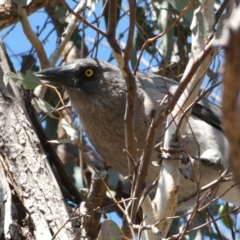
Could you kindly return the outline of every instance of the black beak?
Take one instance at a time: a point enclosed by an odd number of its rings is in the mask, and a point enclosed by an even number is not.
[[[36,72],[37,73],[33,73],[41,80],[43,80],[48,81],[52,83],[56,83],[62,85],[76,87],[78,83],[78,78],[75,77],[74,70],[76,66],[76,64],[72,64],[65,66],[61,67],[51,68]]]

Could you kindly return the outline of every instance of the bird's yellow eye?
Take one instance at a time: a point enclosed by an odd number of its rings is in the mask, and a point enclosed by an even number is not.
[[[93,74],[93,70],[89,68],[85,70],[85,76],[87,77],[91,77]]]

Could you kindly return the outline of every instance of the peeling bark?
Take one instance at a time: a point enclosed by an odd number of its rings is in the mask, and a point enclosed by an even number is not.
[[[30,120],[19,93],[15,85],[10,82],[8,90],[2,82],[4,73],[11,71],[10,70],[2,47],[0,48],[0,171],[1,175],[0,180],[0,199],[1,207],[0,232],[3,236],[3,239],[51,239],[54,233],[64,226],[58,234],[55,239],[72,239],[74,231],[71,222],[64,225],[69,220],[69,211],[49,164],[47,157],[43,151],[41,144]]]
[[[0,29],[2,29],[18,22],[20,19],[18,12],[18,7],[16,3],[15,4],[13,0],[0,0]],[[54,0],[56,1],[48,0],[33,0],[35,1],[31,1],[31,3],[24,7],[26,11],[28,16],[30,15],[39,9],[47,6],[52,8],[60,1]]]

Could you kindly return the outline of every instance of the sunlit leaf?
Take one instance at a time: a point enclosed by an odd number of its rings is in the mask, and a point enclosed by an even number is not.
[[[28,5],[27,4],[28,0],[14,0],[14,2],[22,6]]]
[[[195,0],[191,2],[194,2],[194,7],[192,6],[189,8],[187,12],[186,12],[181,20],[181,23],[187,27],[190,28],[191,23],[192,21],[194,8],[198,6],[199,2],[197,4]],[[185,7],[186,7],[189,2],[189,0],[180,0],[182,1],[176,0],[168,0],[169,4],[170,3],[176,14],[180,14]]]
[[[82,177],[82,172],[80,168],[80,167],[73,163],[67,163],[69,164],[65,164],[64,167],[68,174],[70,176],[74,183],[77,188],[77,189],[81,189],[85,186],[83,186]]]
[[[131,54],[130,56],[130,60],[132,68],[133,69],[135,68],[137,61],[137,55],[136,42],[136,38],[134,38],[132,48]]]
[[[29,81],[31,81],[31,83],[35,83],[39,85],[40,83],[41,85],[41,81],[34,75],[32,71],[27,70],[26,73],[26,77],[30,79]]]
[[[51,140],[48,141],[48,142],[56,144],[63,143],[73,143],[78,137],[78,132],[66,121],[67,120],[63,118],[61,122],[62,122],[62,126],[66,132],[67,136],[65,139]]]
[[[166,30],[173,22],[174,21],[172,17],[172,8],[168,2],[167,0],[163,1],[162,1],[160,5],[161,6],[159,12],[158,22],[160,30],[160,32],[162,32]],[[173,44],[174,28],[172,28],[172,29],[163,35],[161,39],[162,39],[163,47],[163,62],[167,64],[171,59],[173,48]]]
[[[89,10],[88,14],[87,15],[88,17],[91,16],[92,13],[94,12],[99,1],[100,0],[87,0],[87,6]]]
[[[51,117],[54,117],[53,113],[52,115],[52,110],[54,109],[49,103],[39,98],[40,99],[34,98],[33,97],[32,101],[31,101],[37,112],[42,112]]]
[[[78,131],[77,131],[68,123],[66,119],[63,118],[62,121],[62,126],[66,132],[66,133],[68,137],[68,140],[69,138],[72,142],[77,139],[79,134]]]
[[[41,82],[32,72],[28,71],[26,71],[26,75],[22,73],[21,72],[17,73],[17,75],[19,79],[17,83],[18,87],[23,86],[24,89],[28,89],[30,90],[35,89],[40,83],[41,85]]]
[[[15,73],[11,72],[8,72],[4,74],[3,81],[6,87],[10,81],[11,80],[15,82],[17,82],[19,80],[17,75]]]
[[[97,239],[100,240],[128,240],[128,238],[124,236],[124,234],[121,229],[120,229],[116,223],[109,219],[107,219],[102,223],[99,234]]]
[[[229,221],[229,217],[226,215],[225,214],[229,213],[228,212],[227,208],[226,206],[222,204],[219,208],[218,213],[221,217],[222,216],[224,217],[221,218],[221,219],[224,224],[228,229],[229,227],[230,229],[231,225]],[[225,215],[226,216],[224,216],[222,215]]]

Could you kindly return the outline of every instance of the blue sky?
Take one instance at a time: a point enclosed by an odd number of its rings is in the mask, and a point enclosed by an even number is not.
[[[17,71],[21,68],[21,56],[27,54],[32,47],[30,43],[24,34],[23,35],[21,24],[17,23],[13,28],[9,27],[0,31],[0,36],[3,40],[7,47],[9,53]],[[42,24],[46,21],[47,17],[43,9],[41,9],[33,14],[29,16],[29,21],[33,30],[33,31],[37,32],[37,28],[41,29]],[[97,56],[99,58],[107,61],[111,53],[111,50],[108,44],[106,39],[104,38],[99,45],[97,55],[93,54],[88,57],[93,57]],[[50,57],[57,45],[57,36],[54,31],[46,40],[43,44],[44,44],[44,48],[48,57]],[[85,28],[84,32],[85,36],[85,42],[90,50],[92,47],[96,37],[96,32],[89,28]],[[128,23],[128,17],[124,16],[118,25],[116,33],[117,37],[123,32],[127,29]],[[140,70],[143,70],[149,67],[149,54],[145,53],[139,67]],[[40,40],[43,41],[54,26],[50,23],[48,23],[40,36]],[[99,28],[105,30],[106,26],[103,17],[100,22]],[[96,14],[102,11],[102,4],[98,4],[95,10]],[[123,48],[124,48],[126,40],[126,35],[125,33],[120,43]],[[96,15],[92,14],[86,19],[90,22],[95,20],[95,16]],[[71,2],[73,1],[68,1],[71,6],[75,5]],[[115,60],[111,61],[116,64]],[[153,71],[157,69],[153,67]],[[80,22],[80,29],[82,26]],[[123,7],[125,2],[123,1]],[[90,14],[89,12],[85,14]]]

